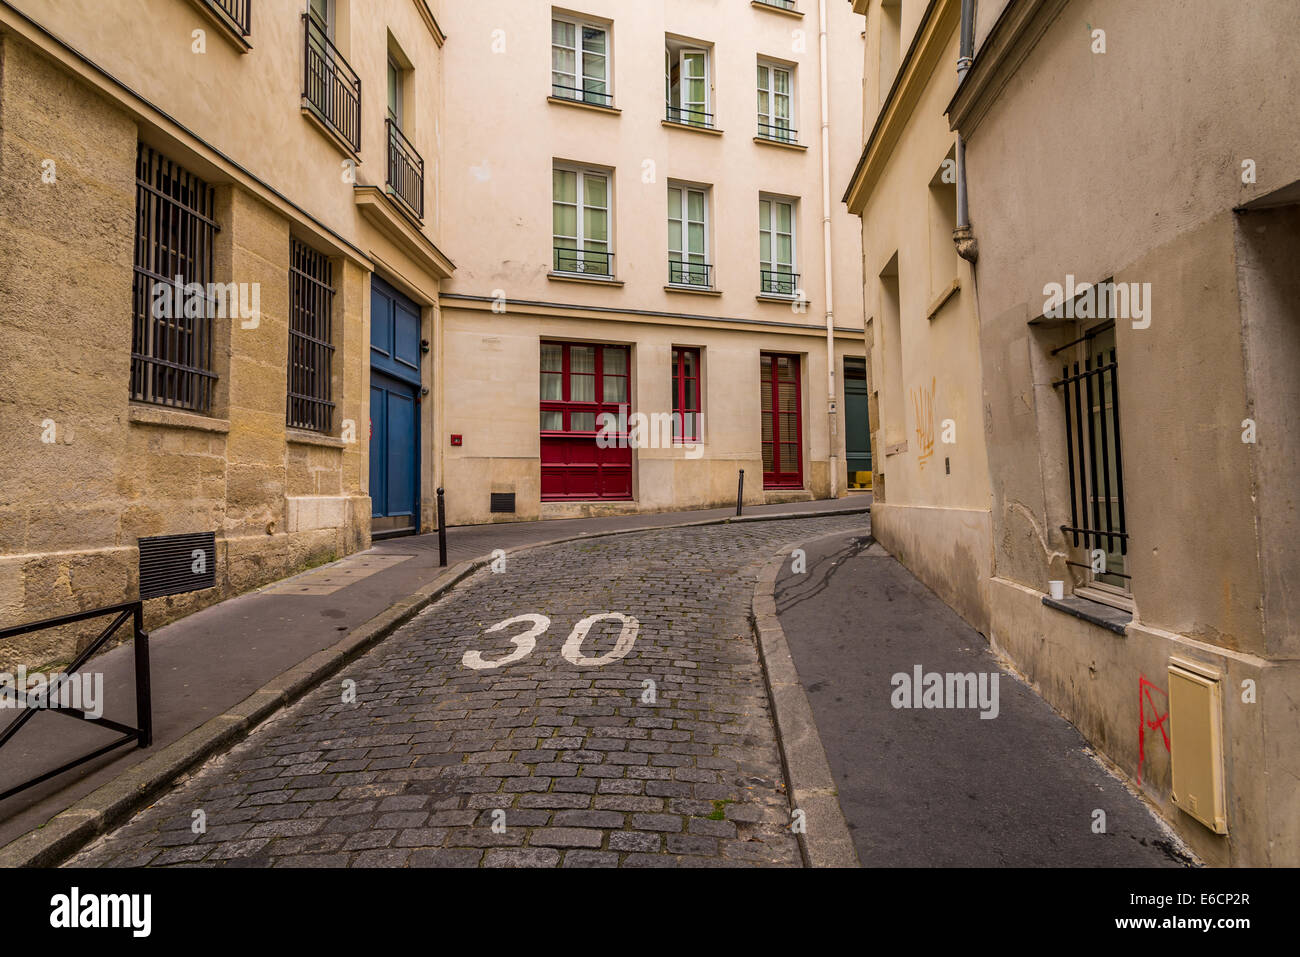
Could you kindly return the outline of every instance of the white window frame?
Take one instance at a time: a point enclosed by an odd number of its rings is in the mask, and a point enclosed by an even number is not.
[[[552,215],[552,263],[554,273],[566,275],[586,275],[601,279],[614,279],[613,171],[604,169],[559,162],[553,164],[553,172],[566,172],[575,174],[575,224],[576,236],[558,236],[554,230],[554,211]],[[576,269],[561,269],[556,264],[556,251],[559,247],[558,239],[574,240],[576,253],[586,253],[585,220],[584,211],[589,208],[594,209],[603,208],[606,214],[606,240],[590,240],[604,243],[608,272],[591,272],[586,267],[585,256],[576,256]],[[605,180],[606,207],[588,207],[585,203],[584,181],[588,176]],[[559,201],[555,198],[553,184],[552,193],[552,211]]]
[[[335,42],[337,13],[335,0],[319,0],[324,9],[324,28],[327,37],[331,42]],[[308,0],[308,15],[312,15],[315,4],[314,0]],[[320,24],[320,17],[312,17]]]
[[[684,277],[690,275],[690,267],[696,265],[711,266],[709,258],[711,221],[710,216],[710,187],[690,184],[670,180],[667,186],[670,203],[673,189],[678,191],[678,206],[675,218],[672,209],[668,209],[668,223],[680,222],[682,239],[681,248],[673,249],[671,237],[671,227],[669,231],[669,285],[711,289],[712,282],[708,267],[704,271],[703,282],[696,282]],[[689,219],[689,196],[693,192],[702,197],[702,215],[703,249],[697,253],[689,249],[689,227],[694,221]],[[688,268],[678,271],[679,279],[673,280],[673,262],[677,262]],[[702,261],[698,264],[690,262],[690,256],[699,256]]]
[[[760,59],[757,64],[758,70],[763,72],[767,86],[765,90],[760,82],[756,87],[759,95],[766,94],[768,99],[768,112],[764,113],[760,106],[758,110],[758,123],[763,124],[766,118],[767,127],[760,125],[758,136],[779,142],[795,142],[797,126],[795,119],[796,93],[795,82],[795,68],[787,64]],[[788,80],[788,93],[784,94],[788,102],[786,136],[778,135],[780,131],[776,119],[776,99],[779,94],[775,91],[775,79],[778,72],[787,74]]]
[[[572,100],[576,102],[590,102],[600,106],[613,106],[613,82],[611,28],[605,23],[552,13],[552,82],[551,95],[556,98]],[[585,83],[585,66],[588,56],[599,56],[587,53],[582,35],[585,28],[603,33],[605,52],[599,55],[604,59],[605,68],[603,81],[605,93],[591,93],[595,99],[589,101]],[[574,73],[570,74],[555,70],[554,51],[557,47],[569,51],[574,57]],[[574,27],[574,47],[569,47],[556,43],[554,37],[554,23],[562,23]],[[556,74],[570,78],[572,88],[565,91],[557,91]]]
[[[798,202],[796,198],[760,194],[759,201],[760,231],[760,294],[767,296],[778,296],[788,298],[795,298],[800,294],[796,283],[789,294],[763,288],[761,272],[777,273],[779,265],[788,265],[791,275],[798,275],[798,241],[797,236]],[[783,235],[777,232],[776,208],[778,204],[788,205],[790,209],[790,230],[791,260],[788,264],[777,261],[777,235]],[[770,235],[769,247],[772,258],[768,260],[762,260],[762,236],[765,232]],[[764,222],[763,203],[769,204],[766,222]]]
[[[387,57],[386,74],[386,84],[390,82],[394,84],[393,90],[394,94],[393,101],[387,105],[387,113],[394,121],[399,130],[403,129],[405,108],[403,90],[405,69],[390,51]]]
[[[713,90],[711,50],[705,46],[691,45],[689,41],[665,41],[665,69],[667,117],[669,121],[687,125],[712,128],[714,124],[712,94]],[[696,54],[702,55],[704,100],[686,102],[683,97],[685,90],[687,57]],[[677,101],[673,102],[671,72],[674,56],[678,67]],[[688,112],[698,103],[703,114],[694,120],[696,113]]]

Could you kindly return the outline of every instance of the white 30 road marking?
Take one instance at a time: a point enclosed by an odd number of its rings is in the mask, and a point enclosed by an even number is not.
[[[576,624],[562,647],[562,656],[572,664],[582,667],[596,667],[603,666],[623,658],[631,651],[639,632],[639,621],[633,617],[615,612],[601,612],[583,619]],[[467,650],[462,659],[464,666],[478,670],[495,669],[522,659],[534,650],[537,637],[549,628],[551,621],[544,615],[533,613],[512,617],[485,630],[484,635],[498,632],[518,623],[531,622],[533,627],[511,638],[517,649],[503,658],[492,661],[485,660],[478,650]],[[613,650],[599,657],[587,657],[582,654],[582,645],[594,623],[606,619],[614,619],[622,624]]]
[[[514,624],[531,621],[533,627],[522,633],[511,638],[516,645],[516,650],[505,657],[494,661],[486,661],[477,650],[466,651],[462,659],[465,666],[478,670],[497,668],[524,658],[535,648],[536,637],[548,629],[551,623],[549,618],[540,614],[525,614],[502,621],[485,630],[485,634],[501,631]]]

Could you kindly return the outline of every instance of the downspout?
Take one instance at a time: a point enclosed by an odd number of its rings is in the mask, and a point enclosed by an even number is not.
[[[838,498],[838,443],[835,378],[832,247],[831,226],[831,196],[827,13],[827,0],[819,0],[819,30],[821,155],[824,283],[826,336],[828,437],[830,484],[830,498]]]
[[[960,257],[974,264],[978,257],[978,247],[971,228],[968,210],[964,139],[958,131],[956,145],[957,189],[957,222],[953,234],[953,239]],[[958,83],[960,87],[972,63],[974,39],[974,9],[976,0],[961,0],[960,51],[957,65]]]

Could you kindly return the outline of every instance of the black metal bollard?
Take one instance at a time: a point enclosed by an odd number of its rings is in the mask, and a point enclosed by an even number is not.
[[[736,516],[742,516],[743,491],[744,475],[744,469],[739,469],[736,511]]]
[[[437,501],[437,513],[439,548],[439,567],[447,567],[447,552],[446,529],[444,497],[444,489],[440,487],[436,489]]]

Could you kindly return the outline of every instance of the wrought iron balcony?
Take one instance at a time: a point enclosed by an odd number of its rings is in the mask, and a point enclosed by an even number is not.
[[[669,259],[669,284],[705,288],[711,288],[711,264],[705,263],[690,263]]]
[[[792,144],[798,141],[798,131],[792,128],[788,124],[784,125],[758,122],[758,137],[776,142]]]
[[[251,8],[252,0],[204,0],[205,5],[231,30],[239,36],[245,39],[251,36]]]
[[[328,129],[355,154],[360,152],[361,120],[361,84],[360,79],[330,40],[321,26],[310,14],[304,14],[305,56],[303,102]]]
[[[387,154],[387,188],[389,195],[393,197],[418,220],[422,220],[424,212],[424,161],[390,116],[386,121],[388,149]]]
[[[761,293],[765,295],[788,297],[796,297],[799,293],[799,284],[800,274],[784,271],[760,270],[760,285]]]
[[[714,129],[714,115],[708,112],[675,106],[671,104],[667,104],[666,118],[669,122],[710,129]]]
[[[552,94],[553,98],[570,100],[609,108],[613,108],[613,99],[611,94],[562,85],[553,83],[552,88]]]
[[[554,247],[554,272],[593,276],[597,278],[612,278],[612,252],[608,252],[561,247]]]

